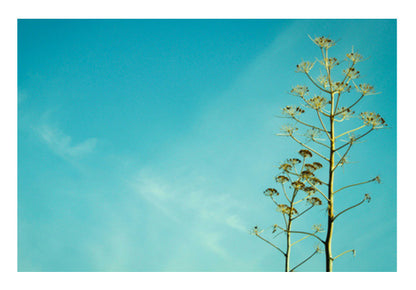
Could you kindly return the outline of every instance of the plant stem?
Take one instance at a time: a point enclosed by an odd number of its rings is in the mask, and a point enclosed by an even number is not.
[[[335,119],[334,112],[334,95],[335,94],[331,93],[331,104],[330,127],[330,148],[329,171],[328,194],[328,218],[327,235],[325,243],[326,265],[326,272],[332,272],[333,263],[332,252],[332,239],[334,223],[334,197],[333,192],[334,176],[334,172],[333,167],[334,169],[335,146],[334,117]]]

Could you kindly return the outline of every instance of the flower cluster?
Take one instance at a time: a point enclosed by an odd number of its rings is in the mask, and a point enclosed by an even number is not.
[[[350,108],[340,107],[339,109],[338,107],[336,114],[340,114],[342,117],[342,119],[346,119],[346,120],[351,118],[355,112],[356,111],[352,111]]]
[[[282,109],[283,110],[283,114],[285,114],[293,117],[294,116],[299,115],[305,112],[302,108],[299,107],[287,106]]]
[[[288,177],[281,175],[279,176],[278,176],[275,178],[276,182],[283,184],[287,182],[288,181],[289,181]]]
[[[317,197],[311,197],[306,200],[310,203],[310,204],[315,206],[318,205],[322,205],[322,201]]]
[[[360,72],[353,67],[349,67],[348,69],[343,70],[343,71],[347,78],[352,79],[356,79],[360,77]]]
[[[308,87],[304,86],[297,85],[291,89],[290,93],[298,96],[303,97],[309,93],[309,91]]]
[[[338,60],[334,57],[330,58],[325,58],[322,60],[318,60],[321,64],[323,66],[329,68],[327,69],[331,69],[336,66],[340,64]]]
[[[297,85],[291,89],[290,92],[292,94],[303,98],[305,96],[309,93],[309,91],[308,87],[304,86]]]
[[[300,190],[305,187],[305,184],[299,180],[295,181],[290,184],[292,185],[294,189],[299,190]]]
[[[307,130],[304,135],[308,138],[312,139],[310,140],[315,140],[321,135],[321,131],[317,130],[319,129],[312,128],[312,129]]]
[[[301,163],[301,160],[297,158],[291,158],[287,160],[289,161],[288,162],[292,164],[293,165],[295,165]]]
[[[364,196],[364,200],[367,200],[369,203],[371,200],[371,196],[369,194],[365,194]]]
[[[294,215],[292,214],[296,214],[299,212],[294,208],[292,206],[292,208],[284,204],[279,204],[277,208],[277,211],[282,212],[283,214]]]
[[[332,40],[323,36],[319,37],[317,37],[313,39],[311,38],[314,43],[321,48],[323,48],[327,49],[335,45],[335,42]]]
[[[258,226],[254,226],[252,230],[250,232],[252,233],[250,234],[257,235],[261,234],[264,230],[261,230]]]
[[[325,107],[328,103],[328,101],[323,97],[318,95],[306,101],[307,103],[312,109],[319,110]]]
[[[276,189],[272,188],[269,188],[264,191],[264,195],[271,197],[274,195],[277,195],[275,196],[279,195],[279,194]]]
[[[327,88],[329,85],[329,80],[327,75],[320,74],[317,78],[318,83],[322,85],[320,86],[323,86],[323,88]]]
[[[292,165],[287,163],[282,163],[284,164],[281,164],[279,168],[286,172],[288,172],[292,169]]]
[[[313,67],[315,63],[316,62],[311,63],[310,61],[302,61],[300,64],[296,65],[296,72],[298,72],[309,73],[310,71]]]
[[[319,169],[323,167],[323,165],[321,163],[317,162],[313,162],[313,165],[317,168],[315,169]]]
[[[309,195],[307,196],[312,195],[316,192],[316,189],[313,187],[309,186],[307,187],[303,187],[305,188],[301,189]]]
[[[337,92],[340,93],[344,91],[349,92],[351,92],[350,91],[352,87],[346,83],[342,82],[336,82],[331,84],[333,92]]]
[[[359,92],[363,95],[370,95],[375,93],[374,87],[368,84],[360,84],[358,85],[360,86],[356,87],[358,92]]]
[[[317,232],[322,232],[325,230],[323,229],[321,224],[316,224],[312,226],[312,229]]]
[[[321,180],[314,176],[315,177],[311,177],[309,180],[309,182],[313,185],[322,185],[323,183]]]
[[[352,49],[352,52],[347,54],[347,58],[351,60],[354,64],[363,60],[363,56],[356,52],[355,53]]]
[[[364,112],[360,114],[360,116],[363,121],[365,125],[371,125],[374,129],[381,128],[384,126],[387,126],[384,119],[378,114],[373,112]]]
[[[312,157],[312,154],[309,150],[305,149],[301,149],[299,152],[300,155],[305,158],[310,157]]]
[[[300,177],[305,180],[308,180],[309,178],[314,176],[314,175],[311,171],[307,170],[305,170],[300,173]]]
[[[292,135],[294,132],[295,131],[299,129],[295,126],[290,124],[287,124],[282,126],[281,130],[289,135]]]

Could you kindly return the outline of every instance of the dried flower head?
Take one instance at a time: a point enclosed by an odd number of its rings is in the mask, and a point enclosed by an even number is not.
[[[340,82],[333,82],[335,83],[331,83],[333,92],[338,93],[340,93],[344,91],[349,92],[350,92],[351,88],[351,85],[346,84],[348,83]]]
[[[327,49],[335,45],[335,41],[332,40],[328,38],[323,36],[319,37],[317,37],[313,39],[309,36],[314,43],[321,48],[323,48]]]
[[[306,136],[304,137],[311,139],[311,140],[315,140],[319,138],[319,136],[323,133],[317,129],[313,128],[312,129],[308,129],[304,135]]]
[[[276,189],[272,188],[269,188],[264,191],[264,195],[271,197],[271,196],[276,195],[276,196],[279,195],[279,194]]]
[[[321,224],[314,224],[312,227],[312,229],[316,232],[323,232],[324,230]]]
[[[320,64],[325,67],[331,69],[336,66],[339,65],[339,61],[334,57],[330,58],[326,58],[326,56],[323,60],[319,60]]]
[[[375,90],[373,86],[369,84],[365,83],[363,84],[359,84],[358,87],[356,86],[357,91],[364,95],[370,95],[375,94]]]
[[[281,164],[279,168],[286,172],[288,172],[292,169],[292,165],[287,163],[282,163],[284,164]]]
[[[368,200],[366,201],[369,202],[371,201],[371,198],[369,194],[365,194],[364,196],[364,200]]]
[[[318,169],[322,168],[323,166],[321,163],[317,162],[313,162],[313,165]]]
[[[284,115],[288,115],[293,117],[294,116],[299,115],[305,112],[302,108],[298,107],[291,106],[287,106],[282,109]]]
[[[355,53],[353,47],[351,53],[349,53],[346,55],[348,59],[350,59],[354,64],[363,60],[363,56],[356,52]]]
[[[254,235],[258,235],[262,233],[264,230],[260,229],[258,226],[254,226],[252,230],[249,232]]]
[[[293,182],[290,184],[294,187],[292,188],[299,190],[305,187],[305,184],[302,182],[298,180]]]
[[[342,119],[347,119],[345,120],[352,118],[352,117],[355,112],[356,111],[353,111],[349,108],[343,107],[341,107],[337,109],[337,114],[340,114],[342,117]]]
[[[312,164],[306,163],[304,166],[306,169],[307,170],[311,172],[314,172],[317,168],[316,166]]]
[[[296,72],[298,72],[309,73],[310,71],[313,67],[315,63],[315,62],[312,63],[308,61],[302,61],[300,64],[296,65]]]
[[[278,176],[275,178],[276,182],[283,184],[284,183],[288,181],[289,181],[288,177],[281,175],[279,176]]]
[[[309,150],[305,149],[301,149],[299,152],[300,155],[305,158],[310,157],[312,157],[312,154]]]
[[[302,97],[303,97],[309,93],[309,90],[307,86],[296,85],[296,86],[292,88],[291,93],[292,94]]]
[[[325,250],[321,248],[319,244],[318,243],[315,247],[315,251],[318,253],[323,253],[324,251]]]
[[[381,179],[380,176],[376,176],[374,179],[374,181],[375,181],[380,184],[381,183]]]
[[[321,180],[316,177],[311,177],[309,180],[309,182],[313,185],[322,185],[323,183]]]
[[[349,67],[348,69],[343,70],[343,72],[347,78],[352,79],[356,79],[360,77],[360,72],[353,67]]]
[[[287,160],[289,161],[288,162],[292,164],[293,165],[295,165],[301,163],[301,160],[297,158],[291,158]]]
[[[315,206],[316,205],[322,205],[322,201],[317,197],[311,197],[306,200],[311,204]]]
[[[360,114],[360,116],[363,121],[365,125],[370,125],[375,129],[377,129],[387,126],[384,119],[378,114],[373,112],[364,112]]]
[[[300,175],[302,179],[306,180],[315,175],[310,171],[308,170],[303,170],[305,171],[302,171]]]
[[[319,110],[325,107],[328,103],[328,102],[324,97],[320,96],[316,96],[312,98],[311,98],[308,100],[306,100],[307,103],[312,109]]]
[[[287,125],[283,125],[281,129],[283,132],[289,135],[291,135],[297,130],[299,129],[295,126],[290,124],[285,124]]]
[[[276,210],[283,213],[283,214],[294,215],[292,214],[296,214],[299,212],[294,208],[292,208],[284,204],[280,204],[278,205]]]
[[[322,85],[321,86],[324,88],[327,88],[329,85],[329,80],[327,75],[321,74],[317,77],[317,79],[318,83]]]
[[[316,191],[317,190],[313,187],[309,186],[307,187],[303,187],[305,188],[301,189],[309,195],[311,195],[315,193]]]

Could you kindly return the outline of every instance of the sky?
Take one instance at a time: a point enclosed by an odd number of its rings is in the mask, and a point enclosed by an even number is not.
[[[354,248],[357,256],[345,255],[334,262],[334,270],[347,272],[370,271],[396,271],[396,150],[396,20],[56,20],[40,20],[20,19],[18,23],[18,271],[29,271],[216,272],[270,272],[284,270],[284,262],[280,253],[249,233],[255,224],[269,232],[271,225],[282,222],[272,203],[263,194],[264,189],[275,186],[274,178],[279,172],[278,166],[287,158],[296,156],[300,146],[284,137],[275,135],[288,120],[277,117],[285,105],[300,105],[300,100],[287,93],[297,84],[309,84],[304,75],[295,73],[296,64],[319,56],[319,50],[308,37],[326,35],[339,42],[331,51],[341,60],[353,48],[367,58],[358,65],[363,81],[373,84],[380,94],[368,96],[355,107],[356,112],[373,111],[381,114],[388,124],[388,129],[375,131],[351,149],[350,163],[340,170],[335,183],[336,187],[381,176],[382,184],[372,183],[340,193],[336,198],[338,212],[361,200],[364,193],[371,193],[372,200],[340,217],[335,226],[333,250],[336,254]],[[298,271],[324,271],[324,254],[319,254],[300,267]],[[300,227],[309,227],[314,223],[324,223],[324,209],[318,209],[301,222]],[[293,261],[299,261],[313,249],[315,241],[309,239],[294,252]]]

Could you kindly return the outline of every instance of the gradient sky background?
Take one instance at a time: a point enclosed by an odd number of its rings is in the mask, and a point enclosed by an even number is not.
[[[357,112],[369,110],[381,113],[391,129],[377,131],[352,149],[350,164],[340,171],[336,186],[341,186],[349,180],[360,181],[381,175],[382,184],[369,184],[341,194],[336,201],[340,210],[361,200],[364,193],[371,193],[372,200],[339,218],[335,229],[333,250],[335,254],[354,248],[357,256],[346,255],[335,262],[334,271],[396,271],[396,21],[387,20],[18,20],[18,271],[282,271],[284,263],[280,253],[248,232],[255,225],[265,228],[281,220],[272,203],[261,194],[265,188],[273,186],[280,162],[296,154],[300,147],[286,138],[274,136],[287,121],[276,117],[285,105],[300,104],[300,100],[286,93],[296,84],[307,84],[305,77],[294,72],[297,63],[319,57],[319,50],[307,37],[325,35],[339,41],[332,54],[342,59],[353,47],[369,59],[359,65],[363,82],[372,83],[381,94],[367,97],[354,108]],[[299,271],[323,271],[323,253],[301,267]],[[313,250],[314,241],[310,240],[294,254],[294,262]],[[322,209],[304,220],[304,227],[321,222]]]

